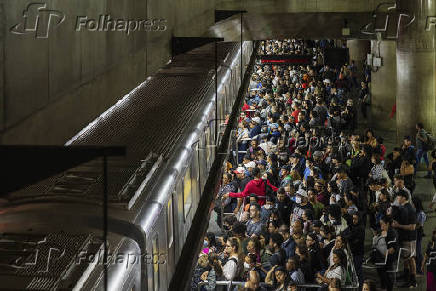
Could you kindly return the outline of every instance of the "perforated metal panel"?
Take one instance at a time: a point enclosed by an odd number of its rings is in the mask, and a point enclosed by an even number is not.
[[[142,161],[152,152],[154,158],[150,163],[149,171],[156,162],[160,155],[164,162],[174,150],[181,137],[185,134],[186,130],[197,111],[202,105],[207,91],[214,90],[215,60],[215,48],[213,43],[178,56],[169,64],[163,68],[153,77],[138,87],[92,123],[71,142],[72,145],[119,145],[126,146],[127,154],[126,158],[110,158],[108,162],[108,182],[109,202],[113,204],[127,204],[134,195],[134,188],[127,196],[122,190],[140,166]],[[9,200],[15,202],[27,200],[65,199],[83,201],[93,201],[99,204],[102,199],[102,163],[100,159],[83,165],[9,195]],[[236,54],[240,44],[232,43],[218,43],[218,64],[226,63],[228,54]],[[155,179],[150,179],[151,184]]]

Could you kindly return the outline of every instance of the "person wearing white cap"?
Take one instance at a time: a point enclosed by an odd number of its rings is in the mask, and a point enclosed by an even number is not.
[[[304,212],[308,209],[309,209],[313,211],[313,207],[312,206],[308,201],[308,196],[307,191],[303,189],[299,189],[296,193],[296,198],[295,202],[296,202],[293,209],[292,218],[292,224],[295,220],[302,219]]]

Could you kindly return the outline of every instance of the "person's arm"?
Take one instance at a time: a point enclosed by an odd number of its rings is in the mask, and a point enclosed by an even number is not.
[[[269,180],[267,180],[267,184],[271,187],[274,192],[277,192],[278,191],[278,187],[276,187],[269,182]]]
[[[272,267],[270,271],[269,270],[265,279],[265,283],[272,286],[273,285],[273,281],[274,271],[276,267],[275,265],[274,267]]]
[[[397,222],[398,221],[394,221],[393,220],[392,225],[394,228],[398,228],[403,230],[412,231],[416,229],[416,224],[402,225]]]
[[[216,273],[212,268],[212,270],[208,272],[208,274],[207,278],[208,284],[205,285],[207,291],[212,291],[216,289]]]
[[[223,197],[225,198],[229,197],[238,198],[242,198],[248,196],[251,192],[249,192],[249,187],[252,192],[251,187],[251,180],[245,187],[243,191],[239,192],[229,192],[228,194],[224,194]]]

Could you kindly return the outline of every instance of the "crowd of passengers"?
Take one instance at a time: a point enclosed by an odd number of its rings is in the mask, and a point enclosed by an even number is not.
[[[393,282],[389,272],[400,254],[405,265],[404,284],[408,287],[416,287],[416,273],[422,273],[426,261],[435,247],[436,233],[423,259],[421,247],[425,217],[421,201],[414,194],[416,169],[423,155],[427,156],[426,142],[419,138],[426,136],[422,124],[417,125],[417,143],[414,147],[410,136],[405,137],[403,143],[387,154],[382,137],[377,137],[372,129],[367,129],[362,133],[356,132],[357,116],[355,105],[367,93],[366,84],[361,86],[356,83],[353,64],[334,68],[318,65],[316,60],[311,66],[284,66],[256,65],[240,117],[237,135],[238,153],[228,163],[214,209],[217,215],[217,223],[223,231],[217,233],[207,233],[192,281],[192,290],[215,290],[217,280],[245,282],[244,290],[297,290],[297,286],[312,283],[322,286],[314,289],[336,290],[353,283],[353,274],[357,274],[362,290],[375,290],[375,282],[363,278],[365,227],[369,227],[373,234],[373,251],[370,258],[373,263],[386,262],[377,269],[382,289],[393,290]],[[261,50],[283,52],[283,47],[304,50],[307,43],[297,40],[264,42]],[[435,264],[427,265],[429,273],[434,275]],[[430,168],[436,171],[435,151]],[[321,46],[318,41],[314,53]]]

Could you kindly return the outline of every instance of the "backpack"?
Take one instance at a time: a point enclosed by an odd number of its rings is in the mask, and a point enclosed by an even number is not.
[[[228,261],[234,261],[237,266],[237,270],[235,276],[232,281],[241,281],[243,278],[243,274],[244,270],[241,264],[239,264],[238,260],[236,258],[232,257],[228,259],[230,260]]]
[[[426,141],[424,143],[424,149],[428,151],[431,150],[433,150],[435,147],[435,143],[433,139],[433,137],[430,132],[425,132],[426,137]]]

